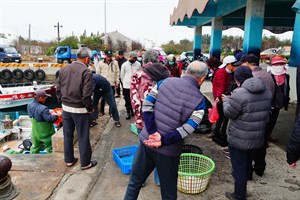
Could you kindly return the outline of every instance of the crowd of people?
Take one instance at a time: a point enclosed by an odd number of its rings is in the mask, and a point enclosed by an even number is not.
[[[155,169],[155,181],[161,188],[162,199],[177,199],[177,174],[183,139],[195,131],[207,112],[208,103],[206,98],[201,92],[201,86],[206,78],[209,70],[214,75],[211,77],[213,98],[217,105],[219,117],[209,137],[219,145],[223,146],[226,157],[230,159],[232,166],[232,173],[234,180],[234,192],[226,192],[225,196],[229,199],[245,200],[247,192],[247,181],[252,179],[253,172],[262,177],[267,166],[265,159],[269,142],[276,142],[272,135],[281,108],[288,109],[289,99],[289,78],[286,67],[286,60],[280,56],[276,56],[271,59],[271,71],[269,72],[259,67],[259,58],[252,54],[244,54],[240,51],[224,58],[222,62],[218,59],[213,57],[206,62],[195,61],[187,65],[181,61],[177,62],[175,55],[168,54],[166,64],[159,63],[158,54],[153,50],[134,52],[130,52],[127,60],[124,56],[124,51],[119,51],[117,57],[113,59],[111,50],[105,50],[105,59],[99,59],[94,51],[94,68],[89,67],[92,52],[87,47],[83,47],[77,51],[77,60],[60,70],[57,76],[57,96],[62,105],[63,113],[64,153],[66,166],[71,167],[79,160],[74,155],[73,141],[75,127],[77,131],[81,166],[82,171],[97,165],[97,161],[92,160],[92,149],[90,144],[89,129],[97,124],[98,116],[105,115],[104,109],[105,101],[109,106],[109,113],[115,122],[115,127],[121,127],[119,112],[115,99],[121,96],[121,90],[125,101],[126,120],[133,118],[139,134],[139,145],[133,162],[132,171],[124,199],[137,199],[140,190],[150,173]],[[28,105],[28,112],[33,124],[33,139],[32,153],[37,153],[43,142],[47,150],[51,154],[52,148],[49,139],[54,132],[50,125],[58,116],[52,115],[44,104],[47,94],[41,90],[37,90],[34,102]],[[295,128],[287,149],[287,161],[293,169],[300,156],[300,116],[295,123]],[[43,138],[39,134],[43,132],[47,135]],[[98,107],[100,103],[100,112]]]

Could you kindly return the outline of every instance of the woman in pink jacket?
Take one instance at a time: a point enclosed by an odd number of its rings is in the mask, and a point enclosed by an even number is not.
[[[144,58],[143,62],[145,63],[139,71],[132,75],[130,91],[131,102],[134,113],[134,118],[136,126],[140,132],[143,127],[142,109],[142,104],[145,98],[155,84],[159,81],[166,78],[170,77],[170,73],[168,69],[163,65],[158,63],[158,56],[156,52],[152,50],[148,50],[144,55]]]

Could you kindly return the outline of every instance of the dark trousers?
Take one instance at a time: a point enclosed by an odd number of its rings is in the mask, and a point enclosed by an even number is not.
[[[267,124],[267,137],[271,137],[272,132],[275,126],[276,125],[280,110],[279,108],[274,108],[270,110],[272,111],[271,112],[269,116],[269,122]]]
[[[214,129],[213,134],[217,136],[222,135],[226,135],[227,126],[229,121],[229,119],[224,115],[223,108],[223,101],[219,101],[217,104],[218,111],[219,117],[218,121],[217,121]]]
[[[86,113],[87,114],[81,114],[71,113],[64,111],[63,112],[63,123],[64,145],[64,152],[65,162],[67,163],[71,163],[75,160],[74,153],[74,147],[73,143],[75,126],[77,132],[80,156],[81,166],[84,167],[90,164],[91,160],[92,152],[89,135],[89,130],[90,114]]]
[[[165,156],[156,152],[149,148],[148,148],[141,142],[135,155],[134,162],[133,160],[132,170],[124,200],[135,200],[138,198],[139,192],[143,184],[156,166],[158,173],[160,181],[160,185],[161,195],[163,200],[173,200],[177,199],[177,181],[178,173],[179,157],[171,157]]]
[[[102,97],[104,100],[104,101],[108,103],[109,107],[109,113],[111,113],[114,120],[115,121],[119,121],[119,114],[116,102],[115,101],[115,100],[112,89],[110,88],[109,88],[103,92],[95,93],[94,93],[93,97],[93,101],[94,111],[91,116],[92,119],[94,120],[98,118],[98,109],[97,107],[99,103],[100,98]]]
[[[130,93],[130,89],[123,88],[123,94],[125,102],[125,107],[127,111],[128,114],[133,113],[132,105],[131,104]]]
[[[116,88],[116,94],[120,96],[121,94],[121,87],[120,86],[124,87],[123,86],[123,85],[121,81],[121,79],[118,80],[120,80],[119,87]]]
[[[237,200],[244,200],[246,199],[247,187],[247,181],[249,176],[252,171],[252,151],[254,150],[241,150],[233,147],[229,145],[229,149],[231,162],[232,166],[232,175],[235,181],[234,187],[234,191]]]
[[[266,160],[265,162],[266,154],[266,150],[268,142],[268,138],[270,137],[275,126],[279,115],[280,109],[276,108],[272,109],[269,115],[269,120],[266,126],[265,135],[264,140],[265,138],[264,144],[262,147],[255,150],[254,149],[253,155],[254,167],[254,171],[259,175],[263,175],[264,172],[266,167]]]
[[[105,105],[105,101],[103,97],[101,100],[100,107],[100,112],[104,114]],[[115,86],[111,86],[113,93],[113,97],[115,94]]]

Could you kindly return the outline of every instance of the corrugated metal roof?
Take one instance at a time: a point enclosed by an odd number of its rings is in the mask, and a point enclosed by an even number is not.
[[[170,15],[170,25],[178,24],[177,23],[179,19],[182,22],[185,16],[186,16],[190,19],[192,16],[194,11],[197,10],[198,13],[200,14],[204,11],[206,6],[209,1],[210,0],[179,0],[178,5],[178,6],[174,8],[173,13],[174,14]]]

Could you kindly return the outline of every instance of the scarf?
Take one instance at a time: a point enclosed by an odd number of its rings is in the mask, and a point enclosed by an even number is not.
[[[284,84],[286,76],[284,75],[286,74],[281,74],[283,75],[274,75],[275,80],[277,85],[279,86],[283,84]]]

